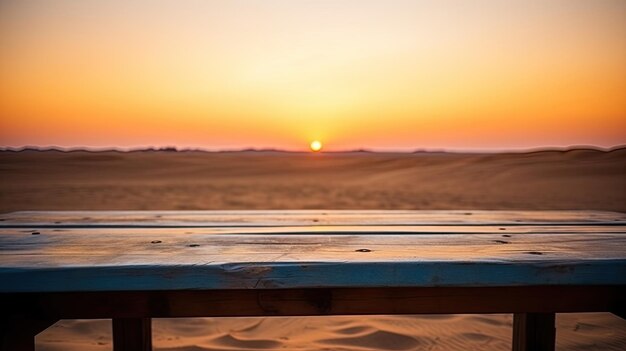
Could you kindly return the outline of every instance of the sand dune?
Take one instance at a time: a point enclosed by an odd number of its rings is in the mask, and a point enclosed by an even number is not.
[[[331,209],[592,209],[626,211],[626,149],[608,152],[590,150],[550,151],[521,154],[454,154],[438,153],[392,154],[353,153],[339,154],[296,154],[273,152],[209,153],[195,152],[173,153],[169,152],[101,153],[75,152],[0,152],[0,211],[70,209],[282,209],[322,208]],[[286,318],[160,319],[154,321],[154,344],[156,350],[198,351],[211,350],[454,350],[510,350],[512,320],[510,315],[429,315],[425,316],[383,316]],[[558,315],[557,345],[559,350],[626,350],[626,322],[608,313]],[[110,321],[61,321],[37,337],[38,350],[111,350]]]
[[[154,350],[170,351],[261,350],[287,349],[292,350],[345,350],[361,351],[384,350],[510,350],[512,319],[510,315],[428,315],[424,316],[376,316],[358,317],[236,318],[154,319]],[[626,350],[626,322],[612,315],[604,313],[562,314],[557,316],[557,350]],[[38,350],[52,351],[71,350],[111,350],[111,327],[109,321],[61,321],[37,337]]]
[[[626,211],[625,191],[626,148],[610,152],[588,150],[550,151],[522,154],[383,154],[361,153],[335,154],[303,154],[252,152],[233,153],[171,152],[130,153],[42,152],[0,153],[0,211],[27,209],[290,209],[316,208],[337,209],[600,209]]]

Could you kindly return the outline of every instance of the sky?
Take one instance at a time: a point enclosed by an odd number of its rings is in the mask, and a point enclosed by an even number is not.
[[[0,0],[0,147],[42,146],[120,148],[171,146],[208,149],[269,148],[304,150],[312,140],[320,140],[327,150],[365,149],[382,150],[443,149],[450,150],[494,150],[589,145],[608,147],[626,144],[626,0],[331,0],[215,0],[211,1],[61,0]]]

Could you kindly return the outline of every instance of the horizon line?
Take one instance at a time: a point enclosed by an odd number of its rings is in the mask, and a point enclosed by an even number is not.
[[[266,152],[308,154],[313,153],[309,150],[295,150],[275,148],[257,148],[251,147],[214,149],[198,147],[159,146],[137,147],[90,147],[84,146],[66,147],[50,145],[52,146],[31,146],[9,147],[0,147],[0,152],[25,152],[29,151],[40,152],[47,152],[51,151],[60,152],[89,152],[93,153],[116,152],[122,153],[143,152],[189,152],[222,153]],[[484,148],[469,148],[465,149],[457,148],[426,148],[404,149],[377,149],[359,148],[340,150],[323,150],[317,153],[335,154],[344,153],[378,153],[382,154],[387,153],[407,154],[424,153],[457,153],[480,154],[515,153],[528,153],[552,151],[564,152],[578,150],[585,150],[603,152],[610,152],[622,149],[626,149],[626,143],[609,147],[603,147],[592,145],[545,146],[526,148],[504,148],[500,149]]]

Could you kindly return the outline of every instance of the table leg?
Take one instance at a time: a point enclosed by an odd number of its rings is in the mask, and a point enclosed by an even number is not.
[[[556,335],[555,322],[555,313],[514,313],[513,332],[513,351],[555,351],[555,339]]]
[[[152,343],[151,318],[116,318],[112,320],[113,340],[113,351],[152,351]]]
[[[152,351],[152,320],[149,318],[113,318],[113,351]]]

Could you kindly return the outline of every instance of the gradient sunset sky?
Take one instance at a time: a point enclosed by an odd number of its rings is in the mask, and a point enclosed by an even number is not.
[[[40,146],[125,148],[166,145],[215,149],[258,148],[305,149],[311,140],[320,139],[328,150],[367,148],[377,150],[448,149],[508,149],[579,145],[610,147],[626,143],[626,0],[467,0],[395,1],[391,0],[317,1],[281,0],[135,1],[93,0],[59,1],[1,0],[0,5],[0,147]]]

